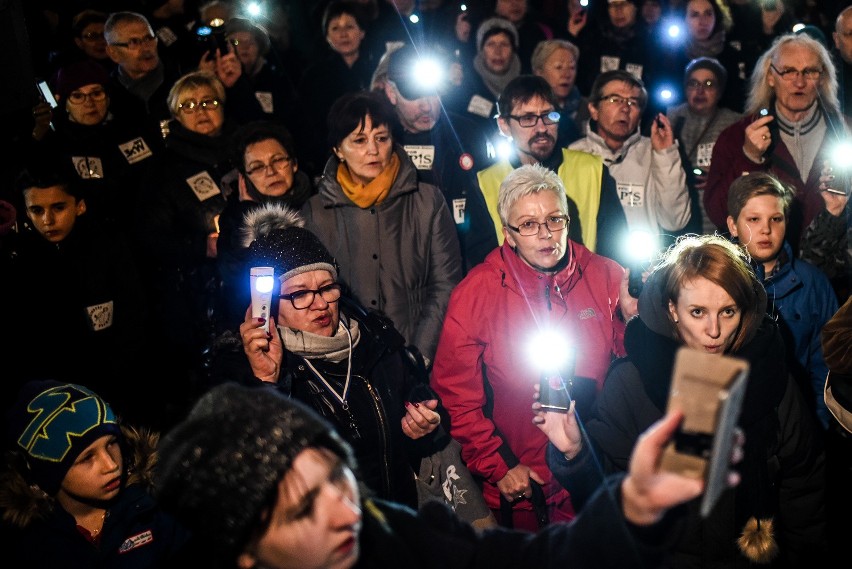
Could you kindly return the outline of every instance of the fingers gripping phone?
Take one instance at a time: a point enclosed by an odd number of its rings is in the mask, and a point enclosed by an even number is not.
[[[570,407],[571,399],[566,383],[560,373],[542,373],[539,385],[539,401],[543,410],[548,411],[562,413],[567,413]]]

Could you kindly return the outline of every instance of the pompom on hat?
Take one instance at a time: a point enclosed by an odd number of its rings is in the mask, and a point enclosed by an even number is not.
[[[9,409],[7,417],[7,433],[10,440],[10,446],[23,452],[29,468],[28,478],[47,494],[53,496],[58,492],[68,471],[82,452],[95,441],[103,436],[112,435],[121,438],[120,428],[115,415],[109,405],[100,396],[80,385],[51,381],[30,381],[20,389],[16,403]]]
[[[53,81],[55,93],[59,95],[63,100],[67,98],[69,94],[87,85],[98,84],[107,87],[109,83],[109,75],[102,65],[90,60],[83,60],[68,64],[58,70]]]
[[[316,235],[303,227],[304,221],[295,211],[281,205],[269,203],[245,215],[245,227],[243,235],[243,245],[249,248],[248,259],[252,266],[272,266],[280,283],[300,274],[315,270],[325,270],[331,273],[332,279],[337,280],[338,274],[335,260]]]
[[[156,496],[159,504],[224,557],[223,565],[236,558],[256,530],[261,527],[264,512],[273,506],[278,495],[279,482],[290,469],[296,456],[307,448],[325,448],[339,456],[347,466],[353,467],[352,451],[327,422],[303,404],[267,387],[247,387],[232,382],[212,388],[195,405],[186,419],[171,429],[160,445]]]

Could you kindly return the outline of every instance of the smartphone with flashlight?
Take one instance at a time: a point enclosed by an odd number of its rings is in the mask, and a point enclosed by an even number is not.
[[[564,380],[559,373],[548,373],[546,372],[541,375],[539,386],[539,402],[543,410],[552,412],[567,413],[571,402],[571,398]]]
[[[50,104],[51,108],[57,108],[58,104],[55,98],[46,81],[37,81],[37,87],[44,101]]]
[[[264,318],[265,321],[262,327],[268,334],[270,331],[270,321],[272,302],[272,295],[274,287],[274,267],[257,266],[250,269],[251,304],[252,318]]]

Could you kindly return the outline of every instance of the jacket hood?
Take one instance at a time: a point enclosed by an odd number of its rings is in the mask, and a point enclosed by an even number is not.
[[[6,464],[0,475],[0,509],[3,521],[19,528],[25,528],[36,521],[48,518],[56,506],[56,499],[49,496],[37,487],[30,484],[15,465],[19,464],[18,457],[11,453],[7,453]],[[140,484],[149,489],[153,487],[153,475],[157,460],[156,448],[159,440],[159,434],[126,426],[121,426],[126,446],[123,449],[125,463],[124,468],[125,477],[124,488],[136,484]]]
[[[336,155],[332,153],[325,166],[318,185],[321,202],[324,207],[341,207],[346,206],[357,207],[352,201],[348,199],[337,181],[337,172],[340,161]],[[389,201],[403,195],[417,190],[418,186],[416,169],[404,149],[395,142],[393,151],[400,158],[400,167],[397,176],[385,201]]]

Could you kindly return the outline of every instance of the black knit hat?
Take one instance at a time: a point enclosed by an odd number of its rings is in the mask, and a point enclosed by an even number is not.
[[[326,270],[330,272],[333,279],[337,279],[338,271],[333,257],[313,232],[303,228],[304,220],[293,210],[281,205],[269,203],[245,215],[245,226],[243,238],[243,245],[250,248],[248,258],[252,266],[272,266],[280,284],[299,274],[315,270]]]
[[[159,447],[158,477],[156,481],[157,497],[159,504],[224,557],[223,565],[236,558],[253,533],[261,527],[263,511],[273,506],[277,498],[279,481],[289,471],[296,456],[307,448],[325,448],[341,457],[348,466],[353,466],[351,450],[327,422],[303,404],[267,387],[247,387],[232,382],[213,388],[198,401],[186,419],[169,431]]]
[[[102,398],[85,387],[51,380],[29,382],[20,389],[16,402],[9,410],[7,420],[7,431],[12,447],[23,451],[29,470],[29,478],[50,496],[54,496],[58,491],[65,476],[79,455],[96,440],[107,435],[121,436],[120,427],[112,410]]]

